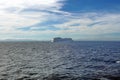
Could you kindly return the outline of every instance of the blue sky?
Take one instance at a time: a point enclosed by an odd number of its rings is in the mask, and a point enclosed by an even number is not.
[[[73,0],[67,0],[66,3],[61,10],[64,10],[70,12],[94,12],[92,11],[98,12],[102,11],[109,12],[117,12],[120,8],[119,4],[120,6],[120,1],[118,0],[81,0],[77,1]]]
[[[120,0],[18,0],[0,0],[0,38],[1,40],[10,39],[19,39],[42,40],[50,40],[54,37],[70,37],[74,39],[75,40],[111,40],[120,41]]]

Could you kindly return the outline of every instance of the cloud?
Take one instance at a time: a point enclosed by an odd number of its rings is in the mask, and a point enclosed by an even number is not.
[[[62,24],[55,25],[55,26],[64,30],[64,32],[71,33],[71,31],[73,35],[74,33],[81,34],[86,34],[90,35],[90,34],[94,35],[98,34],[102,34],[115,33],[119,33],[120,31],[120,27],[119,29],[120,22],[119,24],[120,20],[120,14],[112,14],[109,13],[101,15],[97,14],[99,15],[96,15],[92,16],[94,15],[84,16],[87,14],[84,14],[76,17],[79,17],[77,18],[73,18],[69,20],[69,21]],[[93,16],[92,18],[90,17]]]
[[[58,9],[63,5],[59,2],[62,2],[62,0],[33,0],[35,1],[31,0],[18,0],[20,1],[14,0],[1,0],[0,3],[0,9],[8,9],[6,10],[10,9],[13,10],[11,9],[15,10],[15,9],[19,11],[20,10],[32,8],[30,9],[42,9],[40,10],[44,9],[42,10],[47,9],[51,9],[49,8],[53,9],[56,8],[54,9]]]
[[[41,23],[47,20],[51,17],[52,17],[52,19],[56,18],[56,15],[54,15],[56,13],[60,13],[60,14],[63,12],[58,10],[62,7],[62,0],[18,0],[20,1],[14,0],[0,0],[0,30],[3,30],[1,31],[0,32],[0,33],[5,32],[3,33],[7,32],[5,33],[10,32],[8,33],[13,32],[17,29],[15,28],[20,28],[33,25],[36,24]],[[51,12],[55,12],[54,13],[54,14],[49,13]]]
[[[66,37],[72,37],[75,39],[80,39],[78,38],[85,39],[90,39],[95,38],[93,39],[98,39],[98,36],[106,36],[103,38],[110,39],[115,38],[115,36],[115,35],[110,36],[108,35],[113,34],[120,33],[120,27],[119,29],[120,21],[120,14],[110,13],[104,13],[92,12],[76,13],[72,13],[64,11],[61,10],[61,9],[65,3],[63,2],[66,0],[18,0],[20,1],[14,0],[0,0],[0,38],[3,39],[11,38],[16,39],[23,38],[28,39],[38,39],[42,38],[47,39],[57,36]],[[117,39],[119,37],[117,36],[116,36]]]

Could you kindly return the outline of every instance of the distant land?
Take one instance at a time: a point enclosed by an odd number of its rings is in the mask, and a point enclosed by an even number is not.
[[[56,39],[59,40],[66,42],[67,41],[71,42],[72,41],[115,41],[119,42],[120,40],[98,40],[90,39],[92,40],[79,39],[68,38],[62,37],[55,37],[47,40],[43,40],[33,39],[0,39],[0,42],[15,42],[13,41],[17,42],[18,40],[18,42],[23,41],[38,41],[47,42],[45,41],[49,42],[47,41],[52,42],[56,42]]]
[[[73,42],[72,38],[66,38],[57,37],[53,38],[52,42]]]

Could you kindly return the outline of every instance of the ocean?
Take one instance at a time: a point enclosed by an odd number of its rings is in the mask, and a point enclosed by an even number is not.
[[[118,41],[78,41],[66,43],[60,43],[33,41],[21,41],[16,42],[12,41],[13,42],[0,42],[0,80],[120,80],[120,42]]]

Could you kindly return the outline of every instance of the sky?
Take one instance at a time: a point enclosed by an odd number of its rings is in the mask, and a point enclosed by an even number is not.
[[[68,37],[72,38],[75,40],[95,40],[116,41],[120,41],[120,0],[0,0],[0,40],[13,39],[24,40],[50,40],[55,37],[64,37],[62,38]]]

